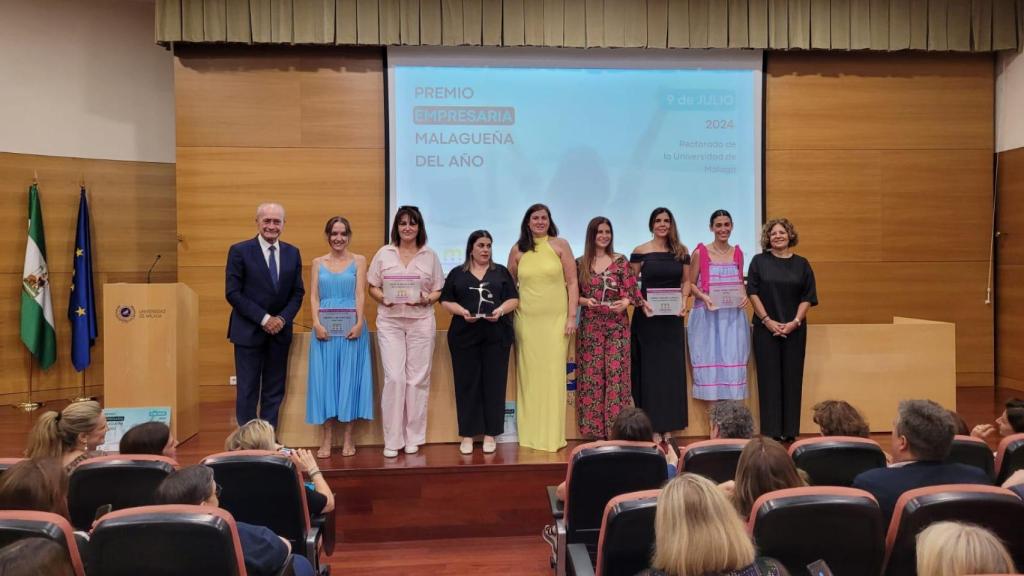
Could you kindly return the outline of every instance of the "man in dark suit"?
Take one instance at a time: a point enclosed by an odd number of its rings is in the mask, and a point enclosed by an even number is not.
[[[917,488],[947,484],[992,484],[992,479],[980,468],[957,463],[943,464],[944,459],[948,456],[955,432],[955,423],[947,411],[935,402],[928,400],[906,400],[899,403],[898,414],[892,435],[892,449],[893,463],[889,467],[869,470],[858,475],[854,480],[853,487],[871,492],[877,500],[886,523],[890,520],[899,497],[905,492]]]
[[[284,208],[277,204],[263,204],[258,207],[256,217],[258,237],[230,246],[226,268],[226,298],[232,307],[227,335],[234,345],[237,384],[236,397],[236,417],[239,425],[259,416],[277,427],[279,407],[284,396],[288,352],[292,337],[292,322],[301,305],[304,294],[301,258],[298,248],[279,240],[285,221]]]

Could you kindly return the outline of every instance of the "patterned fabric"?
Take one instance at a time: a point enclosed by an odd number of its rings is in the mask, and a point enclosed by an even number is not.
[[[747,397],[747,364],[750,347],[750,331],[745,310],[738,308],[708,310],[701,299],[695,299],[687,333],[693,377],[693,396],[698,399],[711,401],[722,400],[740,400]],[[739,246],[735,247],[733,260],[726,262],[712,262],[705,246],[701,243],[694,251],[700,270],[698,281],[702,291],[708,293],[712,285],[743,284],[742,269],[742,259],[734,255],[741,254]]]
[[[613,314],[607,306],[581,307],[579,328],[576,343],[577,375],[577,418],[579,432],[586,437],[607,439],[614,419],[623,408],[632,405],[630,366],[630,344],[629,319],[626,311]],[[636,279],[625,258],[620,256],[601,274],[591,271],[589,281],[580,286],[580,296],[606,302],[627,298],[635,305],[639,304],[641,296]]]

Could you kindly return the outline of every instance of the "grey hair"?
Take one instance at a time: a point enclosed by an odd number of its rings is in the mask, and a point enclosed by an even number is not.
[[[282,213],[282,220],[285,220],[285,209],[281,204],[273,202],[268,202],[266,203],[262,203],[257,207],[256,212],[256,220],[258,221],[262,212],[266,209],[271,207],[275,207],[280,209]]]
[[[719,428],[719,438],[744,439],[750,439],[753,433],[753,418],[747,406],[741,402],[733,400],[715,402],[708,410],[709,422]]]
[[[954,420],[943,407],[931,400],[904,400],[899,403],[897,421],[895,425],[897,434],[906,437],[910,453],[919,460],[939,461],[945,459],[949,452],[956,430]]]

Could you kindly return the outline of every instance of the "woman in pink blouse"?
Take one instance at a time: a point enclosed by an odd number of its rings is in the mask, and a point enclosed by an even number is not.
[[[414,454],[425,441],[431,365],[436,328],[433,306],[439,299],[444,281],[443,271],[436,253],[426,245],[427,236],[420,210],[413,206],[400,206],[394,218],[390,237],[391,243],[381,248],[372,259],[367,275],[370,296],[380,304],[377,313],[377,334],[384,375],[381,411],[385,446],[383,452],[386,457],[396,457],[403,446],[406,454]]]

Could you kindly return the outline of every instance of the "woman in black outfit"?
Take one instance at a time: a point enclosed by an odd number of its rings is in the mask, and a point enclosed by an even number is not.
[[[507,373],[510,350],[514,337],[511,315],[518,305],[518,295],[515,283],[508,269],[492,261],[492,237],[486,230],[477,230],[468,237],[465,264],[450,271],[441,292],[441,306],[453,316],[448,333],[448,340],[452,361],[459,432],[463,439],[459,449],[462,454],[472,454],[473,436],[484,434],[483,451],[488,454],[496,450],[495,436],[503,432]]]
[[[668,208],[660,207],[654,210],[649,219],[649,229],[653,235],[652,240],[635,248],[630,257],[630,262],[635,274],[639,275],[644,299],[644,313],[633,313],[631,328],[631,370],[632,394],[635,406],[645,411],[651,419],[657,442],[665,433],[686,428],[688,424],[686,388],[684,316],[690,289],[688,278],[690,256],[687,249],[679,240],[674,217]],[[647,303],[647,290],[653,288],[679,288],[682,300],[679,316],[652,316],[650,307]]]
[[[791,251],[798,242],[798,236],[792,224],[785,218],[771,220],[763,226],[761,242],[764,252],[754,256],[749,265],[747,291],[755,312],[752,343],[757,366],[761,430],[761,435],[791,442],[799,433],[803,370],[806,344],[806,327],[804,323],[808,309],[818,303],[813,271],[807,260]]]

